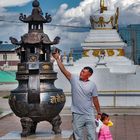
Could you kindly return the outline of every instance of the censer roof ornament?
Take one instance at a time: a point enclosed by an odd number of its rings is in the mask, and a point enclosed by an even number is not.
[[[40,7],[40,4],[38,0],[34,0],[32,4],[33,8],[31,15],[27,17],[25,14],[24,16],[22,12],[20,15],[19,20],[21,20],[21,21],[26,23],[35,22],[48,23],[52,21],[52,20],[51,16],[47,13],[46,12],[45,17],[43,17],[43,13]]]

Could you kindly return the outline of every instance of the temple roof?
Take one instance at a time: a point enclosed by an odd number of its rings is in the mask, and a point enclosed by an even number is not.
[[[4,52],[4,51],[6,52],[9,51],[7,52],[11,51],[9,52],[15,51],[16,47],[15,45],[11,44],[0,44],[0,52]]]

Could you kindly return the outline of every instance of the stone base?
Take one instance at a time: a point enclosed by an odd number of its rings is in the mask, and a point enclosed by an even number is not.
[[[72,135],[72,131],[71,131],[66,130],[62,131],[62,133],[58,135],[56,135],[52,132],[37,132],[36,134],[32,135],[29,136],[24,138],[25,137],[21,137],[20,133],[22,132],[18,131],[13,131],[9,133],[4,136],[0,137],[0,140],[22,140],[20,139],[25,140],[69,140],[71,135]]]

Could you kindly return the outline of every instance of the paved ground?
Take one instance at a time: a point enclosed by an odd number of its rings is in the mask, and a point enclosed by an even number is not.
[[[123,116],[111,116],[112,121],[114,122],[114,126],[110,128],[113,136],[113,140],[140,140],[140,116],[130,116],[125,115]],[[12,131],[21,131],[20,119],[14,115],[10,115],[10,116],[5,117],[2,119],[0,119],[0,136],[2,136]],[[71,116],[62,116],[62,124],[61,126],[62,130],[72,130],[71,123]],[[51,125],[47,122],[43,122],[39,123],[37,128],[37,132],[42,132],[51,131]]]
[[[113,140],[140,140],[140,115],[117,115],[113,116],[112,114],[111,118],[114,124],[113,127],[110,128],[113,136]],[[0,137],[1,137],[8,133],[12,131],[21,131],[20,119],[14,115],[13,114],[2,118],[0,118]],[[72,130],[71,121],[71,115],[63,115],[62,113],[62,124],[61,126],[62,130]],[[44,133],[49,131],[50,133],[51,129],[51,125],[47,122],[42,122],[40,123],[39,123],[37,128],[37,132],[44,132]],[[8,100],[0,97],[0,107],[4,112],[9,111],[10,111],[10,108],[8,104]],[[1,86],[1,91],[4,91],[5,89],[5,88]],[[5,95],[5,93],[1,92],[0,94],[1,96]],[[14,85],[12,85],[12,88],[14,88]]]

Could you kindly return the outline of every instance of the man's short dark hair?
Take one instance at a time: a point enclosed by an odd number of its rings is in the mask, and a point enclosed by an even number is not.
[[[87,69],[91,74],[92,76],[93,72],[93,69],[92,68],[87,66],[88,67],[84,67],[84,69]]]

